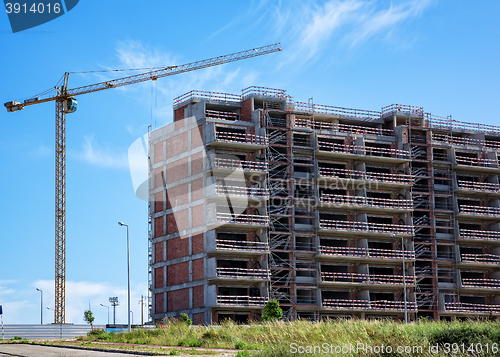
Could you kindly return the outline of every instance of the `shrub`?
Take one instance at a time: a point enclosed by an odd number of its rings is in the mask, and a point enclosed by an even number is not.
[[[186,323],[187,326],[191,326],[192,325],[192,321],[187,314],[183,313],[181,315],[181,320],[185,323]]]
[[[282,318],[283,316],[283,312],[277,300],[270,300],[264,307],[264,314],[262,317],[262,321],[274,321]]]

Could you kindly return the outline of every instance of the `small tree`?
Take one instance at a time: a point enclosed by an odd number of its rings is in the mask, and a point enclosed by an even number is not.
[[[190,316],[184,313],[181,313],[181,321],[183,321],[188,326],[192,325],[192,320],[188,317]]]
[[[91,310],[85,310],[84,313],[84,321],[85,321],[89,324],[90,324],[92,330],[93,328],[93,323],[95,319]]]
[[[264,307],[264,314],[262,317],[262,321],[274,321],[282,318],[283,316],[283,312],[277,300],[270,300]]]

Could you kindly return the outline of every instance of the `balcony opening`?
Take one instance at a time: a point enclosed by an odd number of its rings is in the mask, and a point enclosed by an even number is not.
[[[483,254],[483,248],[479,247],[461,246],[460,247],[460,253],[463,254],[472,254],[476,255]]]
[[[445,149],[433,148],[433,160],[438,161],[448,161],[448,159],[447,150]]]
[[[417,282],[418,288],[419,288],[421,292],[433,292],[433,279],[431,278],[425,278]]]
[[[410,137],[412,142],[423,143],[427,143],[426,132],[412,129],[411,132],[411,137]]]
[[[392,198],[392,194],[388,192],[379,192],[367,191],[366,193],[366,197],[377,198],[386,199],[390,199]]]
[[[438,283],[444,283],[451,284],[455,283],[456,279],[455,278],[455,272],[453,269],[449,268],[438,268],[437,271],[437,279]]]
[[[375,241],[368,241],[368,247],[371,249],[378,249],[393,250],[393,242]]]
[[[285,114],[281,115],[277,113],[275,113],[271,114],[267,113],[267,125],[271,127],[281,127],[285,128],[287,123],[286,115]]]
[[[241,233],[225,232],[219,232],[221,231],[217,232],[217,239],[222,240],[242,241],[246,241],[246,234]]]
[[[454,259],[455,255],[453,251],[453,246],[447,245],[437,245],[436,247],[436,251],[437,259],[450,260]]]
[[[348,247],[348,240],[346,239],[334,239],[320,238],[320,245],[324,247]]]
[[[248,296],[249,294],[249,290],[248,288],[230,287],[222,287],[220,285],[217,289],[218,291],[218,295],[235,296]]]
[[[314,246],[313,239],[315,237],[309,236],[296,236],[295,239],[295,250],[304,251],[309,251],[311,252],[316,250]]]
[[[351,145],[346,145],[344,144],[344,140],[340,139],[335,139],[323,137],[318,137],[318,146],[320,151],[333,152],[347,153],[351,153],[353,150],[353,146]]]
[[[370,292],[370,301],[384,300],[389,301],[396,301],[395,297],[395,293],[387,292]]]
[[[310,136],[308,135],[300,134],[296,134],[294,133],[292,138],[294,146],[309,147],[311,146]]]
[[[485,272],[483,271],[461,271],[461,278],[464,279],[485,279]]]
[[[430,228],[428,228],[422,227],[421,229],[417,230],[415,230],[415,234],[414,239],[416,242],[428,242],[432,240],[432,236],[431,233]]]
[[[343,221],[347,221],[347,214],[343,214],[335,212],[336,213],[320,213],[320,220],[330,220]]]
[[[468,223],[460,222],[459,227],[460,229],[471,230],[481,230],[481,226],[480,224]]]
[[[394,275],[394,267],[377,267],[369,266],[369,273],[375,275]]]
[[[393,223],[393,221],[391,217],[381,217],[373,216],[369,216],[367,217],[367,221],[368,223],[385,224],[389,224],[389,225]],[[398,224],[402,224],[401,222]]]
[[[239,115],[237,112],[233,111],[229,111],[222,109],[220,109],[219,110],[220,106],[212,106],[208,104],[207,105],[206,113],[205,115],[206,119],[215,119],[229,121],[235,121],[239,120]]]
[[[321,271],[324,272],[343,273],[349,273],[349,266],[337,265],[328,265],[322,264],[321,267]]]
[[[451,201],[451,197],[435,196],[435,209],[438,210],[451,210],[452,208],[452,206],[450,202]]]
[[[483,296],[465,295],[460,295],[460,301],[461,303],[474,304],[485,304],[485,297]]]
[[[389,157],[394,156],[395,153],[390,144],[383,144],[379,143],[365,142],[365,146],[364,149],[365,155],[374,156],[385,157]]]
[[[471,206],[479,207],[481,206],[481,202],[479,200],[463,199],[458,199],[458,205],[460,206],[464,205]]]
[[[330,291],[322,290],[321,292],[323,300],[330,299],[339,300],[348,300],[350,299],[350,295],[349,291]]]
[[[378,173],[389,174],[391,173],[391,169],[388,167],[369,166],[366,166],[366,170],[364,170],[368,173]]]
[[[247,267],[247,261],[229,260],[227,260],[217,259],[217,268],[233,268],[246,269]]]

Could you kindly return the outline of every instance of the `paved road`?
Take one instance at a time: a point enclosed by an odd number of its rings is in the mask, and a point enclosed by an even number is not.
[[[91,351],[76,349],[61,348],[57,347],[42,346],[22,344],[0,344],[0,357],[14,356],[17,357],[115,357],[124,356],[131,357],[140,355],[130,354],[126,354],[109,352]]]

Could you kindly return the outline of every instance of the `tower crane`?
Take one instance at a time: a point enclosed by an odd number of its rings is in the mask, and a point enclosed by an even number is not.
[[[155,81],[160,78],[201,69],[281,51],[281,43],[270,45],[190,63],[182,65],[166,67],[161,69],[121,78],[70,89],[68,89],[69,73],[65,73],[60,87],[56,87],[56,93],[42,98],[37,96],[25,100],[21,103],[17,101],[11,101],[4,104],[8,112],[22,111],[25,107],[46,102],[55,101],[56,113],[56,136],[55,155],[56,159],[55,170],[55,312],[54,323],[59,324],[65,323],[65,288],[66,266],[66,114],[72,113],[77,110],[77,101],[75,97],[80,95],[152,80]]]

